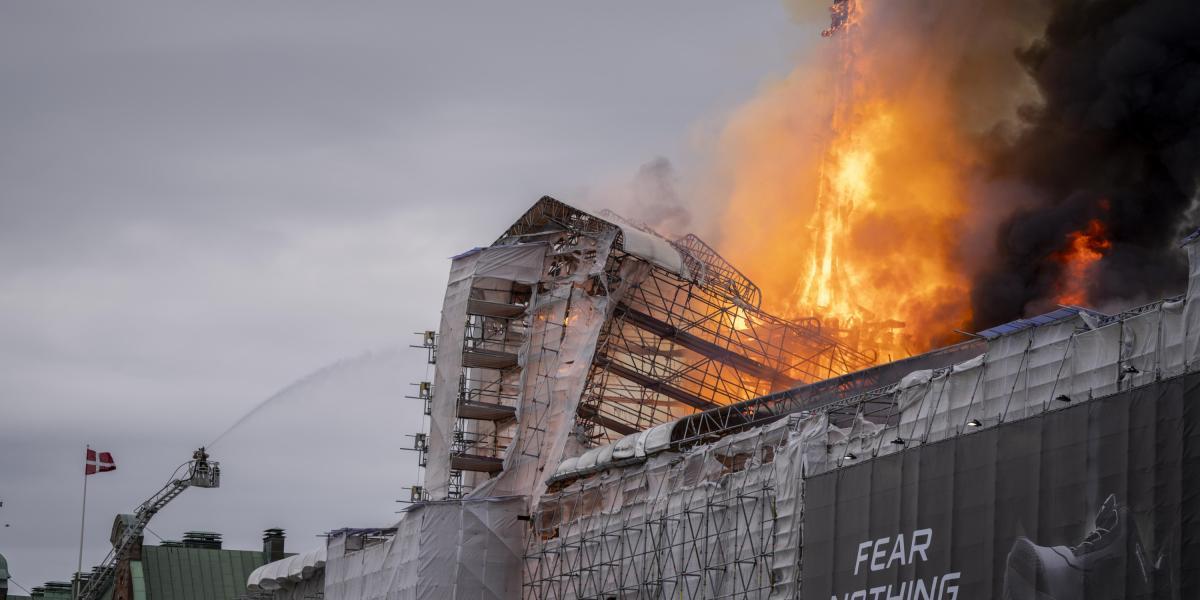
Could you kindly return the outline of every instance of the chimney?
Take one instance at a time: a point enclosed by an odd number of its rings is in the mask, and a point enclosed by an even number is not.
[[[183,546],[188,548],[221,549],[222,545],[222,538],[221,534],[212,532],[194,531],[184,532],[183,541]]]
[[[284,547],[285,541],[285,530],[278,528],[264,529],[263,536],[263,553],[265,561],[269,563],[283,559],[286,556]]]

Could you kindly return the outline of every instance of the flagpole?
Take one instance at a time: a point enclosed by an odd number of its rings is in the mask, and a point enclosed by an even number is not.
[[[77,600],[80,594],[79,585],[80,573],[82,569],[82,558],[84,538],[84,530],[86,519],[87,477],[86,459],[87,451],[90,451],[90,445],[86,445],[83,493],[83,506],[81,512],[81,518],[80,537],[77,568],[76,574],[73,578],[73,590],[72,597]]]

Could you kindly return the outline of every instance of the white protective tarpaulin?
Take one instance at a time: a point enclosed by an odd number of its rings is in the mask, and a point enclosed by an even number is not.
[[[266,590],[270,591],[292,586],[302,581],[315,577],[324,567],[326,560],[326,548],[322,547],[305,553],[293,555],[261,566],[254,570],[248,578],[247,587],[250,591]]]
[[[679,251],[666,240],[644,232],[624,223],[615,223],[622,230],[623,240],[623,248],[627,253],[637,256],[682,276],[684,276],[683,261]]]
[[[1160,354],[1158,360],[1164,378],[1181,374],[1185,371],[1187,362],[1185,350],[1186,330],[1184,323],[1184,300],[1169,302],[1164,302],[1160,309]]]
[[[1069,397],[1074,400],[1103,396],[1116,392],[1120,369],[1119,364],[1123,323],[1117,322],[1106,326],[1080,333],[1075,336],[1070,365],[1071,373]]]
[[[468,306],[476,281],[486,279],[492,287],[498,282],[533,284],[539,280],[544,269],[545,256],[548,246],[544,243],[531,243],[512,246],[499,246],[473,250],[454,258],[444,300],[439,329],[435,379],[431,404],[429,447],[425,480],[432,499],[444,499],[447,495],[450,470],[450,447],[452,442],[463,366],[463,352]]]
[[[546,279],[540,284],[545,290],[538,294],[530,308],[530,329],[521,352],[521,390],[513,439],[504,456],[503,471],[473,491],[471,496],[500,495],[523,495],[535,504],[545,489],[545,482],[555,473],[571,442],[578,407],[597,346],[600,332],[626,290],[642,281],[651,266],[644,261],[627,261],[622,264],[618,286],[604,290],[597,289],[596,284],[607,280],[603,275],[614,234],[593,238],[579,238],[579,248],[572,251],[578,268],[565,275]]]
[[[681,455],[665,450],[636,465],[602,471],[541,497],[526,559],[526,585],[529,598],[767,598],[776,572],[782,577],[796,577],[797,547],[779,561],[771,562],[777,509],[787,513],[790,523],[799,523],[800,492],[788,490],[787,505],[778,509],[773,497],[778,487],[800,483],[791,477],[802,467],[802,457],[785,449],[792,436],[786,420],[731,436]]]
[[[1053,404],[1053,398],[1064,392],[1063,383],[1073,377],[1073,365],[1068,359],[1074,350],[1074,336],[1082,330],[1083,319],[1069,319],[1059,323],[1038,327],[1032,330],[1032,341],[1025,360],[1022,388],[1014,394],[1013,400],[1007,403],[1007,413],[1000,413],[1005,421],[1035,415]],[[982,418],[993,418],[988,413],[982,413]]]
[[[1185,363],[1189,370],[1200,358],[1200,244],[1197,238],[1187,244],[1186,249],[1188,255],[1189,271],[1189,280],[1183,312],[1185,337]]]
[[[525,501],[517,496],[423,503],[411,507],[396,525],[396,533],[387,539],[360,549],[352,549],[354,532],[342,532],[329,538],[324,600],[515,600],[520,598],[524,527],[519,518],[525,511]]]
[[[1123,337],[1121,349],[1121,363],[1123,378],[1122,387],[1126,389],[1150,383],[1162,375],[1162,369],[1158,362],[1161,339],[1160,331],[1162,322],[1163,310],[1156,310],[1129,318],[1124,321]]]
[[[466,322],[466,312],[473,279],[480,252],[474,251],[457,257],[453,260],[442,311],[437,342],[435,379],[430,407],[430,422],[428,451],[425,480],[429,492],[434,499],[446,498],[450,472],[450,441],[453,435],[460,376],[462,368],[462,352]]]
[[[602,324],[609,314],[608,297],[589,295],[575,285],[560,285],[539,296],[537,305],[532,309],[532,325],[523,364],[521,400],[518,406],[516,434],[504,457],[504,470],[482,491],[498,495],[535,495],[561,458],[574,424],[575,414]],[[569,320],[570,327],[557,326]]]

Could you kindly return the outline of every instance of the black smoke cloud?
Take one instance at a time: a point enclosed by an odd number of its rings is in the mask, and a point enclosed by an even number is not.
[[[997,226],[993,257],[975,278],[972,296],[974,326],[983,328],[1053,307],[1063,268],[1055,256],[1067,246],[1069,233],[1084,228],[1091,219],[1100,219],[1109,230],[1112,246],[1098,264],[1087,287],[1090,300],[1096,304],[1158,297],[1183,290],[1185,274],[1184,258],[1177,247],[1179,237],[1197,225],[1189,210],[1195,204],[1200,170],[1200,4],[1197,0],[1103,1],[1067,0],[1052,2],[1044,36],[1016,53],[1017,59],[1037,85],[1039,102],[1022,108],[1016,131],[996,131],[989,140],[988,178],[993,189],[1027,189],[1026,203]]]

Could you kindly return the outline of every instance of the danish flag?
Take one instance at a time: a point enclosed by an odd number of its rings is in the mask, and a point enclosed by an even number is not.
[[[85,475],[90,475],[102,472],[113,471],[117,469],[111,453],[107,452],[97,452],[89,448],[86,452]]]

